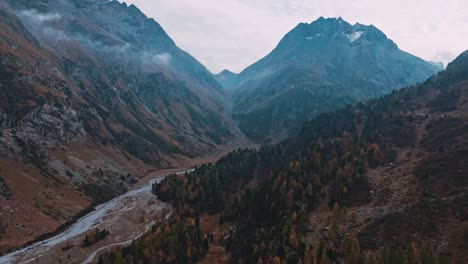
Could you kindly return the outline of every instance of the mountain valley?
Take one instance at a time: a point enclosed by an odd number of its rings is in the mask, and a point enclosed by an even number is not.
[[[426,61],[402,50],[374,25],[350,24],[341,18],[320,18],[311,23],[300,23],[284,36],[273,51],[238,74],[227,70],[214,74],[189,53],[181,49],[157,21],[147,16],[135,5],[113,0],[0,0],[0,263],[371,263],[463,263],[468,257],[468,51],[461,54],[445,68],[440,63]]]
[[[135,7],[113,1],[16,1],[2,1],[0,39],[1,60],[0,71],[1,80],[0,113],[1,128],[0,141],[0,155],[3,164],[0,176],[12,193],[8,200],[2,200],[2,227],[8,232],[0,245],[2,251],[21,245],[42,234],[51,232],[66,222],[71,220],[80,212],[124,192],[141,178],[156,170],[190,166],[205,158],[214,157],[242,141],[223,110],[223,89],[206,69],[190,55],[179,49],[155,21],[146,17]],[[30,220],[34,215],[42,220],[34,224]],[[71,200],[63,199],[69,192]]]

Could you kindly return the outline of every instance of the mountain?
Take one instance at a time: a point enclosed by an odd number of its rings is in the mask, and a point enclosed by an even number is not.
[[[89,127],[102,127],[102,131],[93,130],[94,136],[123,144],[119,137],[127,133],[134,142],[131,146],[121,146],[148,162],[156,161],[168,164],[156,156],[180,154],[187,156],[192,156],[215,149],[215,145],[222,144],[233,137],[225,123],[222,104],[223,96],[223,88],[202,65],[187,53],[178,48],[172,40],[154,20],[148,18],[135,7],[114,1],[93,0],[89,1],[4,1],[12,12],[16,14],[38,44],[37,48],[48,52],[54,58],[41,58],[44,66],[54,63],[51,74],[75,87],[59,87],[69,100],[82,97],[108,125],[112,124],[115,128],[110,128],[103,124],[83,124]],[[146,146],[149,141],[148,153],[143,154],[130,150],[136,144],[142,144]],[[93,122],[95,118],[88,117],[84,121]],[[135,127],[128,126],[133,123]]]
[[[0,190],[5,199],[0,199],[0,241],[0,251],[21,245],[38,236],[55,230],[62,224],[74,218],[82,210],[124,192],[141,178],[159,169],[191,166],[199,159],[216,155],[230,147],[237,138],[236,130],[224,112],[224,89],[207,69],[189,54],[179,48],[156,21],[147,17],[135,6],[108,0],[56,0],[40,1],[18,0],[0,0]]]
[[[228,70],[223,70],[223,71],[216,75],[215,76],[215,77],[217,80],[225,89],[230,90],[238,85],[239,79],[238,80],[238,75]]]
[[[360,252],[359,242],[366,251],[376,251],[388,244],[393,247],[401,242],[443,241],[442,248],[404,251],[430,258],[441,252],[464,260],[466,217],[462,212],[466,205],[466,134],[467,52],[462,55],[443,72],[420,85],[392,93],[400,85],[414,84],[437,71],[438,67],[403,52],[374,26],[350,25],[341,19],[321,19],[311,24],[302,24],[288,34],[271,54],[238,75],[228,71],[213,75],[191,55],[180,49],[156,21],[147,17],[135,6],[111,0],[0,0],[0,254],[43,238],[63,229],[101,204],[133,188],[132,196],[123,195],[95,212],[87,223],[95,224],[96,219],[118,218],[138,203],[138,213],[120,223],[136,223],[146,230],[141,239],[124,249],[123,244],[101,259],[103,263],[156,261],[193,263],[207,254],[248,263],[288,261],[310,263],[313,256],[324,258],[342,257],[354,263]],[[160,200],[173,202],[164,206],[148,193],[147,180],[180,168],[189,168],[201,162],[208,162],[238,145],[248,145],[233,119],[234,115],[245,135],[258,142],[271,142],[298,132],[300,122],[311,119],[298,135],[287,141],[255,150],[235,150],[214,164],[204,165],[184,175],[172,175],[152,187]],[[82,244],[78,235],[59,244],[57,261],[73,262],[71,251],[84,255],[84,245],[94,244],[87,249],[98,254],[108,230],[90,230]],[[342,220],[345,205],[363,224],[358,226],[353,220]],[[387,94],[387,97],[343,108],[348,104]],[[106,239],[107,247],[122,237],[117,232]],[[20,255],[30,260],[40,257],[43,244],[38,247],[39,256]],[[133,237],[123,224],[120,229]],[[143,201],[136,198],[140,193],[146,197]],[[152,229],[145,223],[156,223]],[[234,93],[234,109],[230,99]]]
[[[352,25],[340,18],[320,18],[311,24],[301,23],[286,35],[272,52],[240,73],[238,77],[240,82],[235,89],[234,98],[233,116],[239,123],[240,129],[251,139],[257,142],[271,142],[296,134],[300,129],[303,122],[309,120],[321,113],[331,111],[356,102],[385,95],[396,89],[423,81],[443,69],[400,50],[397,45],[376,27],[359,24]]]
[[[142,254],[169,239],[170,230],[178,230],[195,242],[193,227],[209,240],[195,245],[199,247],[196,257],[207,263],[223,254],[233,263],[464,263],[468,256],[466,232],[468,225],[468,123],[468,50],[449,64],[446,70],[420,84],[397,91],[378,99],[373,99],[329,113],[321,114],[305,124],[298,135],[280,143],[263,147],[259,150],[237,150],[223,157],[216,163],[202,166],[183,177],[172,175],[153,185],[153,192],[162,200],[171,202],[179,215],[156,230],[169,230],[165,233],[155,232],[149,234],[139,243],[103,255],[104,264],[117,257],[145,262],[153,256]],[[179,254],[176,258],[182,262],[191,255]],[[169,246],[165,251],[165,256],[177,248]],[[192,216],[200,220],[193,224]],[[210,222],[210,227],[199,223]]]
[[[428,61],[430,63],[441,70],[445,69],[444,64],[442,62],[438,62]]]

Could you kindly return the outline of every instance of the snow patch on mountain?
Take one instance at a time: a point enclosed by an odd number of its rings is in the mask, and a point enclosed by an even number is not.
[[[346,36],[351,43],[352,43],[357,40],[362,36],[364,32],[360,31],[356,31],[358,32],[354,32],[351,34],[346,34]]]

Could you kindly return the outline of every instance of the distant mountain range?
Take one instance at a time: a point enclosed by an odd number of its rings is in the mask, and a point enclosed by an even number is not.
[[[272,52],[243,71],[237,76],[225,73],[218,77],[219,81],[234,92],[233,116],[239,123],[240,129],[252,140],[259,142],[271,142],[291,136],[298,132],[304,122],[323,112],[333,111],[346,105],[387,94],[396,89],[423,81],[444,68],[441,65],[430,63],[400,50],[397,45],[376,27],[359,24],[352,25],[340,18],[320,18],[311,24],[301,23],[286,35]]]

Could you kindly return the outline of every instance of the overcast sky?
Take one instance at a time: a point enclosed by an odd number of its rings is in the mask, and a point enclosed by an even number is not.
[[[401,49],[427,60],[438,61],[446,63],[452,60],[463,51],[468,49],[468,0],[304,0],[121,0],[129,4],[132,3],[139,7],[145,14],[159,22],[180,48],[184,49],[195,57],[214,73],[227,69],[238,72],[268,54],[278,43],[283,36],[300,22],[310,23],[320,17],[341,17],[352,24],[359,22],[363,24],[372,24],[379,28],[390,38],[396,42]]]

